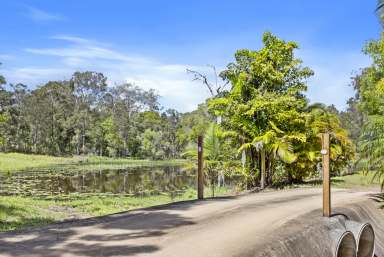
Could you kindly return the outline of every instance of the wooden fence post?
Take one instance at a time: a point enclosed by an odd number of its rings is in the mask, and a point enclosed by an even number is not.
[[[323,182],[323,216],[326,217],[330,217],[331,215],[331,197],[330,176],[330,149],[329,145],[330,137],[329,133],[324,133],[321,135],[322,141],[322,148],[321,152],[322,156],[322,160]]]
[[[265,158],[266,158],[265,154],[265,150],[264,147],[261,151],[260,157],[261,159],[261,181],[260,185],[261,189],[264,189],[265,188],[266,176],[266,162]]]
[[[200,136],[198,138],[198,166],[197,175],[198,199],[203,199],[204,197],[204,183],[203,164],[203,138],[204,137]]]

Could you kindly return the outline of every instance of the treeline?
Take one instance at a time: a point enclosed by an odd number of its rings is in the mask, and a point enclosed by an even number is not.
[[[185,156],[196,157],[196,140],[198,135],[204,135],[204,148],[205,168],[208,180],[213,185],[227,174],[241,174],[243,187],[266,186],[281,183],[301,182],[309,178],[318,178],[321,170],[321,133],[331,133],[331,174],[338,174],[352,170],[355,154],[355,144],[360,136],[361,112],[357,110],[361,96],[351,100],[349,110],[341,113],[334,107],[321,104],[310,104],[306,97],[307,81],[314,73],[310,68],[303,66],[302,61],[295,56],[296,43],[283,41],[269,32],[263,35],[263,47],[256,51],[244,49],[236,52],[235,61],[219,74],[222,83],[209,83],[205,75],[191,70],[195,80],[201,80],[213,95],[194,112],[182,114],[174,110],[163,110],[159,103],[159,96],[152,90],[144,90],[130,84],[121,84],[111,87],[107,87],[107,79],[99,72],[77,72],[67,81],[52,81],[31,91],[24,84],[8,85],[0,90],[0,111],[3,121],[0,126],[3,151],[11,151],[57,155],[76,154],[90,154],[110,156],[161,159]]]
[[[111,87],[107,87],[107,79],[102,73],[92,72],[77,72],[67,81],[51,81],[32,90],[24,84],[6,85],[5,79],[1,76],[0,99],[0,116],[3,122],[0,122],[1,150],[7,152],[11,151],[27,153],[57,155],[69,155],[92,154],[104,156],[146,158],[157,159],[178,158],[190,142],[195,141],[198,134],[204,130],[209,118],[203,105],[197,110],[191,113],[182,114],[173,109],[163,110],[159,103],[159,97],[154,90],[144,90],[136,86],[126,83],[121,84]]]

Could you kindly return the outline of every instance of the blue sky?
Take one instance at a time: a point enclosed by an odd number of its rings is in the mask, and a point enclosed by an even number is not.
[[[303,1],[295,0],[288,1],[274,0],[264,1],[252,0],[196,0],[192,1],[168,0],[89,0],[77,1],[73,0],[27,1],[2,0],[1,4],[0,47],[0,73],[4,75],[10,83],[22,82],[33,88],[49,80],[68,79],[74,71],[93,70],[103,72],[108,78],[111,85],[126,81],[134,83],[145,88],[154,88],[162,96],[161,101],[163,105],[183,111],[191,111],[208,96],[207,90],[201,85],[191,80],[191,76],[186,73],[187,67],[209,74],[208,65],[215,65],[220,71],[232,60],[235,51],[242,48],[259,49],[262,33],[267,30],[286,40],[298,41],[300,48],[297,55],[304,59],[304,64],[315,70],[315,75],[309,82],[308,96],[312,102],[322,102],[328,104],[334,104],[341,109],[345,108],[345,101],[354,94],[349,84],[352,73],[369,64],[370,60],[361,53],[361,49],[367,40],[379,38],[381,28],[374,13],[376,0]]]

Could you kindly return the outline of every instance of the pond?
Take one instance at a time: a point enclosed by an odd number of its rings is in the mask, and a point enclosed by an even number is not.
[[[187,190],[196,188],[196,169],[184,166],[152,166],[150,167],[142,167],[128,168],[116,170],[100,170],[75,172],[49,171],[45,170],[39,171],[33,171],[5,174],[0,174],[0,195],[49,195],[79,193],[81,194],[92,193],[107,193],[123,195],[147,195],[168,194],[171,196],[181,194]],[[225,181],[232,185],[233,181]]]

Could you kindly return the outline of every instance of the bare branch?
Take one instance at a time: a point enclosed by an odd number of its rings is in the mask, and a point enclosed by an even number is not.
[[[206,65],[209,67],[213,70],[215,82],[215,84],[210,83],[207,76],[206,75],[194,70],[187,69],[187,73],[192,74],[193,76],[193,81],[201,81],[207,87],[210,92],[211,96],[214,97],[221,94],[225,89],[225,88],[229,83],[229,81],[224,81],[224,84],[220,85],[219,84],[218,79],[219,77],[217,73],[216,67],[213,65]]]
[[[203,84],[206,85],[212,96],[216,95],[214,94],[213,85],[209,83],[207,76],[197,71],[192,70],[188,69],[187,68],[187,73],[189,73],[193,75],[193,81],[202,81]]]

